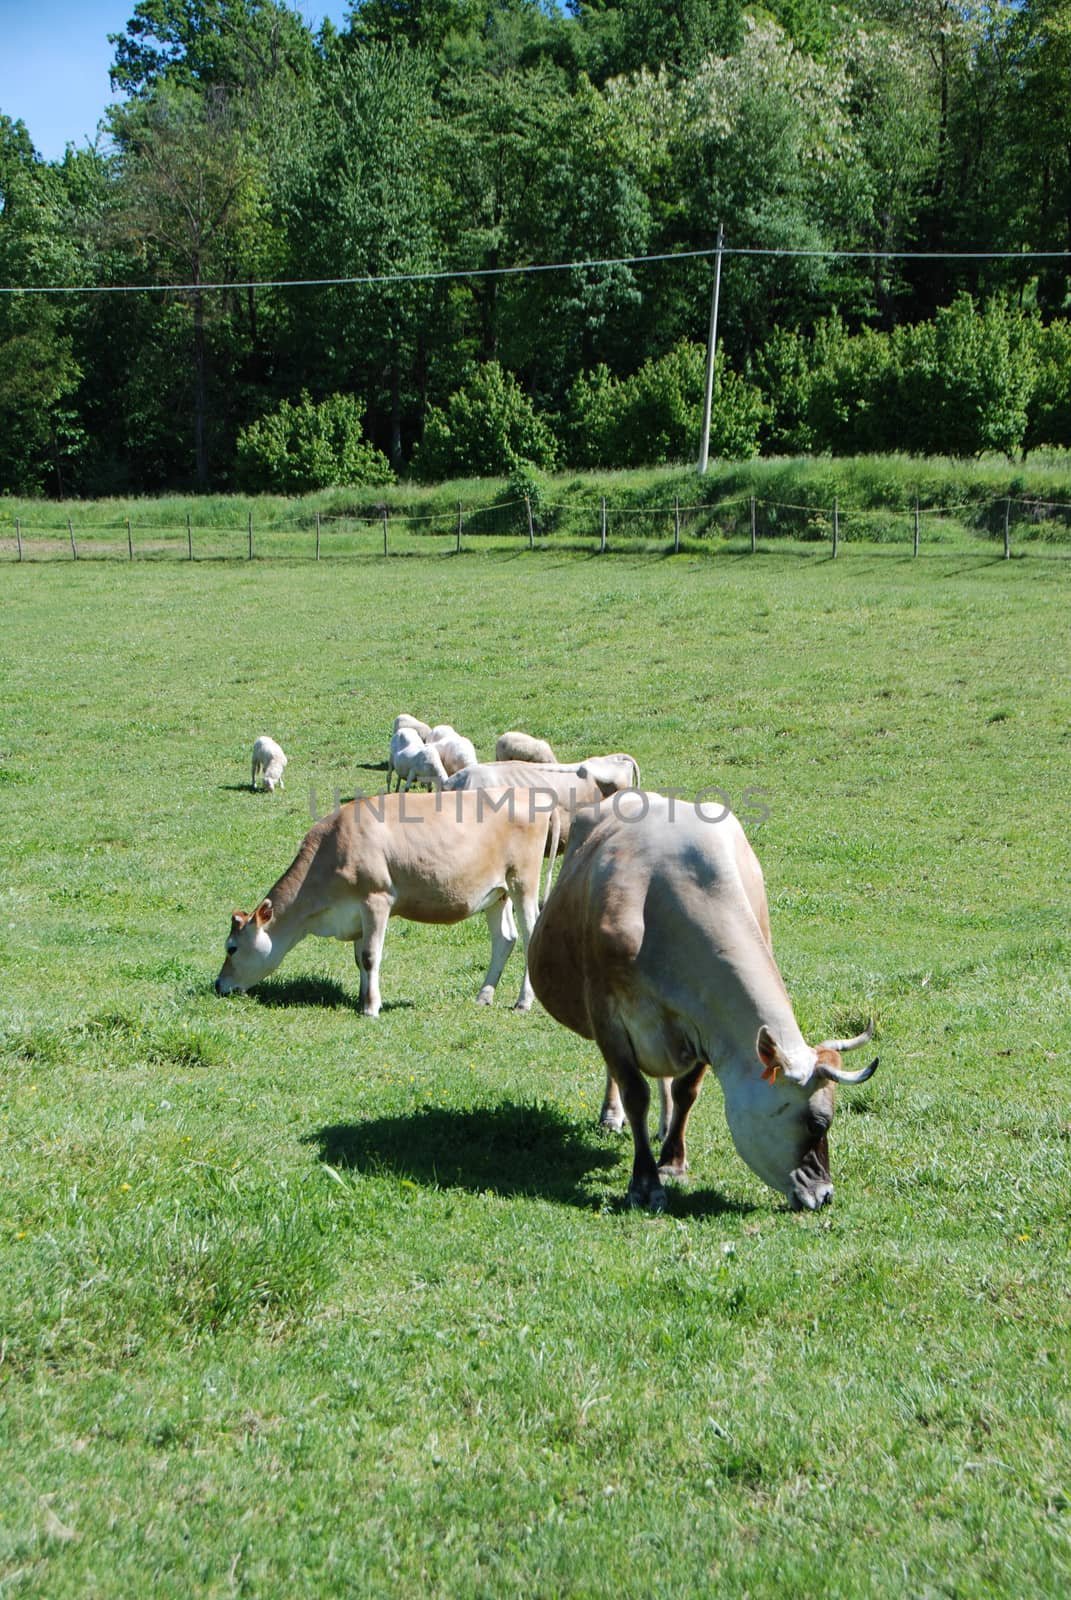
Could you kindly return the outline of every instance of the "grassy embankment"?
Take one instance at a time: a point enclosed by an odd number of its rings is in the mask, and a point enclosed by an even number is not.
[[[771,459],[714,466],[702,481],[692,468],[559,474],[543,479],[532,534],[539,547],[590,549],[601,542],[601,501],[606,497],[608,547],[665,549],[679,537],[673,507],[680,506],[679,538],[684,550],[750,546],[752,496],[756,500],[756,536],[763,543],[788,537],[814,542],[832,539],[834,502],[838,503],[840,539],[911,545],[916,497],[920,507],[919,541],[925,548],[959,541],[1002,542],[1006,510],[1014,547],[1065,544],[1071,539],[1071,454],[1048,451],[1016,466],[1001,457],[972,462],[894,457]],[[15,520],[20,520],[25,559],[71,559],[71,532],[81,558],[110,557],[160,558],[239,559],[248,555],[251,517],[255,556],[314,557],[319,515],[321,558],[383,553],[385,511],[388,550],[395,555],[454,549],[461,507],[463,544],[485,549],[526,545],[529,535],[526,507],[504,479],[480,479],[427,486],[404,484],[382,490],[334,489],[298,497],[222,495],[80,502],[5,500],[0,525],[0,560],[17,555]]]
[[[3,1202],[0,1209],[0,1585],[5,1596],[433,1595],[1059,1595],[1071,1585],[1069,879],[1066,815],[1071,735],[1065,565],[980,559],[976,544],[908,553],[860,545],[835,565],[813,546],[786,543],[750,559],[496,555],[405,562],[10,566],[3,580],[0,885]],[[455,722],[486,752],[506,725],[548,735],[563,754],[632,749],[651,785],[763,787],[771,816],[755,837],[770,889],[775,946],[804,1030],[816,1040],[878,1016],[882,1067],[868,1086],[843,1093],[830,1144],[838,1197],[826,1214],[790,1215],[733,1154],[713,1080],[693,1117],[692,1178],[660,1220],[622,1211],[630,1144],[595,1128],[601,1071],[594,1051],[541,1013],[512,1014],[513,961],[492,1012],[472,1004],[486,957],[483,919],[448,930],[391,925],[378,1023],[355,1015],[353,962],[344,946],[308,941],[260,992],[226,1003],[211,994],[231,906],[250,907],[289,860],[309,821],[309,794],[380,785],[391,716],[400,708]],[[292,755],[283,794],[247,792],[249,746],[270,730]]]

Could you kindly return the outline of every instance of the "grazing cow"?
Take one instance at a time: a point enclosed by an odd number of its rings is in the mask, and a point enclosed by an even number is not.
[[[580,763],[537,763],[525,760],[499,761],[467,767],[449,778],[444,787],[448,790],[511,787],[528,789],[555,800],[548,843],[549,861],[545,894],[550,892],[554,863],[559,847],[568,843],[572,819],[578,808],[595,806],[605,797],[639,784],[639,769],[634,757],[623,752],[609,755],[592,757]]]
[[[810,1046],[803,1038],[772,954],[762,872],[739,823],[729,814],[716,823],[699,807],[640,791],[577,815],[557,883],[544,908],[528,951],[535,995],[559,1022],[597,1043],[620,1092],[634,1139],[635,1156],[628,1203],[662,1211],[667,1201],[661,1178],[683,1176],[687,1168],[684,1128],[709,1064],[721,1083],[729,1128],[738,1153],[763,1181],[799,1208],[816,1209],[832,1198],[826,1135],[833,1113],[834,1083],[861,1083],[873,1073],[878,1061],[855,1073],[844,1070],[839,1056],[872,1038],[873,1026],[856,1039]],[[648,1088],[645,1075],[672,1080],[673,1116],[656,1165],[647,1134]]]
[[[452,776],[465,768],[476,765],[478,759],[473,743],[449,725],[437,725],[430,730],[427,739],[428,747],[435,749],[448,775]]]
[[[289,950],[309,933],[352,942],[360,976],[360,1011],[374,1017],[380,1012],[379,972],[387,921],[392,915],[427,923],[453,923],[483,911],[493,945],[490,965],[476,999],[489,1005],[520,928],[525,952],[537,914],[538,887],[548,823],[547,811],[506,804],[508,793],[416,794],[397,793],[360,798],[310,828],[292,864],[251,914],[234,913],[226,943],[226,959],[214,986],[220,995],[246,991],[277,968]],[[526,966],[516,1009],[529,1010],[533,997]]]
[[[495,762],[522,761],[549,764],[557,764],[558,758],[550,745],[546,741],[535,738],[523,732],[514,730],[506,732],[498,737],[495,748]]]
[[[425,744],[415,729],[403,726],[391,736],[388,763],[388,793],[391,789],[394,778],[398,779],[398,788],[408,790],[414,783],[441,790],[448,776],[436,748]]]
[[[276,787],[284,788],[283,772],[288,762],[288,758],[278,743],[268,736],[260,736],[255,741],[252,752],[251,775],[251,788],[256,789],[258,776],[263,775],[263,784],[266,791],[273,792]]]
[[[429,725],[407,713],[400,713],[395,717],[391,733],[396,733],[403,728],[409,728],[415,730],[419,735],[422,741],[426,742],[431,731]]]

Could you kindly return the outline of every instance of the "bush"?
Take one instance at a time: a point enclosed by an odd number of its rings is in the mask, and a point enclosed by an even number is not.
[[[1029,402],[1037,373],[1029,325],[1018,311],[996,300],[979,311],[970,295],[963,292],[931,322],[897,330],[893,338],[901,388],[899,416],[890,418],[904,445],[912,451],[965,457],[997,450],[1011,457],[1021,450],[1026,435]]]
[[[1032,340],[1036,365],[1036,375],[1028,410],[1028,421],[1023,445],[1024,451],[1043,445],[1068,446],[1071,442],[1071,327],[1065,322],[1055,322],[1047,326],[1034,323]]]
[[[510,501],[518,502],[513,520],[525,532],[528,527],[528,511],[524,503],[526,499],[530,505],[533,523],[538,523],[542,512],[547,486],[545,478],[528,461],[517,464],[509,476],[507,490]]]
[[[582,467],[629,467],[666,464],[695,458],[702,424],[705,377],[705,347],[682,341],[662,358],[646,362],[635,375],[623,380],[613,377],[604,366],[579,376],[572,386],[567,403],[567,432],[571,464]],[[711,419],[710,455],[727,459],[746,459],[758,453],[759,430],[766,411],[759,391],[725,366],[720,356],[716,363]]]
[[[422,440],[413,458],[413,474],[426,481],[509,474],[523,464],[550,470],[555,464],[556,440],[548,424],[537,415],[530,399],[524,394],[515,378],[494,361],[469,368],[464,384],[451,395],[444,406],[429,408]]]
[[[238,478],[246,491],[296,494],[336,486],[362,486],[394,483],[395,476],[386,457],[363,437],[362,409],[352,396],[336,393],[316,405],[304,391],[297,406],[283,400],[277,410],[242,430],[237,441]]]
[[[898,447],[895,413],[899,394],[898,377],[889,336],[869,329],[851,337],[837,317],[819,325],[814,342],[813,367],[806,403],[806,418],[814,449],[843,455],[879,452]]]

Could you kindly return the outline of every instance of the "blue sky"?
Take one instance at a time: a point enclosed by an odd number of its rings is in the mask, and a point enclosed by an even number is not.
[[[108,73],[114,54],[107,34],[123,32],[137,0],[0,0],[0,112],[25,123],[37,151],[48,160],[60,159],[68,142],[80,145],[94,138],[97,124],[107,106],[117,98],[110,90]],[[341,26],[349,9],[349,0],[297,0],[290,8],[299,11],[314,28],[326,15]]]

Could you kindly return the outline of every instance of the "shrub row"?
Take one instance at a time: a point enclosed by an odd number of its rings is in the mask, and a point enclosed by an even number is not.
[[[966,458],[997,451],[1011,458],[1041,445],[1071,445],[1071,326],[1060,321],[1047,324],[1000,301],[980,307],[964,293],[929,322],[893,330],[851,333],[835,315],[809,335],[779,329],[742,375],[716,362],[709,435],[711,457],[745,461],[759,454],[878,454],[894,451]],[[627,468],[683,461],[695,455],[704,404],[705,349],[682,342],[625,379],[602,367],[579,375],[560,414],[544,415],[514,377],[494,362],[470,367],[462,384],[443,405],[430,408],[411,472],[419,480],[531,473],[564,465],[581,468]],[[377,485],[392,481],[390,465],[363,437],[358,399],[336,393],[317,405],[305,394],[297,407],[288,404],[244,430],[239,439],[239,476],[246,490],[299,493],[336,484]]]

